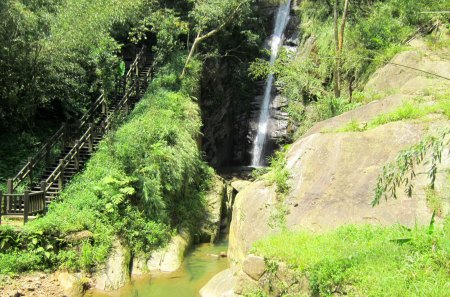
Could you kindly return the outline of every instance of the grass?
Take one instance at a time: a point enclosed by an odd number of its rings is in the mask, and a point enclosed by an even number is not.
[[[426,192],[426,199],[428,207],[433,211],[437,213],[435,214],[441,217],[443,209],[443,198],[441,194],[441,193],[430,187],[427,187]]]
[[[406,101],[392,112],[384,113],[377,116],[367,123],[360,122],[356,120],[351,121],[340,128],[330,131],[333,132],[360,132],[372,129],[386,124],[392,122],[426,118],[426,116],[433,114],[439,114],[444,116],[448,119],[450,119],[450,93],[442,93],[433,96],[431,100],[424,99],[424,97],[418,97],[411,101]]]
[[[450,285],[449,271],[450,267],[450,217],[446,217],[445,225],[435,229],[433,233],[426,227],[417,227],[410,229],[400,226],[386,227],[366,225],[360,226],[345,226],[331,232],[320,234],[315,234],[307,232],[287,232],[269,237],[256,243],[253,248],[253,252],[263,256],[267,259],[282,261],[309,278],[313,296],[331,296],[335,293],[352,296],[447,296]]]

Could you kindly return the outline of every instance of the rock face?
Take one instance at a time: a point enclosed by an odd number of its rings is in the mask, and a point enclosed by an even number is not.
[[[83,296],[83,294],[86,288],[85,287],[89,279],[85,277],[79,273],[57,272],[55,275],[59,282],[60,286],[66,295],[72,297],[79,297]]]
[[[130,279],[130,268],[129,266],[131,257],[130,250],[119,241],[121,240],[115,240],[112,250],[108,259],[104,267],[97,271],[94,277],[96,281],[96,288],[102,290],[109,291],[118,289],[125,285]]]
[[[173,272],[179,269],[182,263],[185,254],[187,250],[191,245],[192,241],[191,235],[187,232],[181,231],[179,235],[174,236],[171,241],[166,247],[153,252],[150,259],[147,262],[147,267],[150,272]]]
[[[365,91],[372,91],[384,95],[388,95],[393,93],[404,94],[421,94],[434,91],[438,88],[448,89],[449,85],[448,81],[430,74],[435,74],[444,77],[450,77],[450,61],[448,58],[448,49],[444,49],[438,50],[434,49],[431,51],[423,40],[419,39],[414,39],[410,44],[414,49],[400,53],[390,62],[394,64],[389,64],[377,71],[369,82],[365,85]],[[413,69],[419,69],[420,71]]]
[[[275,85],[272,90],[272,96],[269,108],[269,117],[267,129],[267,136],[262,153],[267,156],[272,155],[274,151],[278,148],[280,143],[286,143],[290,136],[289,129],[289,115],[284,109],[288,103],[288,98],[281,96],[278,87]],[[266,81],[260,81],[257,87],[257,95],[254,99],[251,116],[248,118],[249,126],[248,134],[246,140],[251,144],[246,146],[248,147],[247,155],[251,155],[252,152],[254,139],[256,138],[261,107],[263,100],[266,85]],[[299,37],[299,19],[292,9],[291,11],[290,18],[283,37],[283,49],[287,51],[290,55],[294,56],[298,54],[300,42]],[[269,42],[267,39],[264,47],[268,50],[270,50]]]
[[[218,237],[220,233],[222,217],[223,207],[225,203],[226,197],[226,186],[223,180],[217,176],[214,179],[212,188],[206,197],[207,209],[205,220],[201,228],[198,241],[203,242],[215,242]]]
[[[382,201],[380,205],[373,208],[371,203],[376,182],[384,164],[393,161],[400,151],[418,142],[428,133],[450,124],[447,118],[433,115],[430,121],[415,121],[393,122],[362,132],[337,133],[332,131],[354,120],[366,123],[379,114],[391,111],[404,102],[420,95],[427,96],[440,89],[445,90],[450,88],[449,82],[408,68],[388,65],[377,72],[367,86],[367,90],[379,90],[385,98],[315,125],[305,136],[294,143],[287,153],[287,168],[291,175],[290,181],[291,189],[285,200],[287,227],[292,230],[305,229],[320,231],[331,229],[344,224],[359,223],[370,223],[387,225],[397,223],[410,226],[429,223],[432,213],[428,207],[425,197],[427,167],[417,168],[414,194],[411,199],[401,194],[397,200]],[[277,211],[275,186],[269,185],[264,181],[256,181],[239,193],[235,201],[229,241],[229,256],[233,263],[242,263],[254,242],[278,230],[269,227],[269,223]],[[427,70],[442,76],[450,77],[450,62],[438,54],[422,51],[423,44],[416,40],[418,48],[398,55],[393,62]],[[450,157],[444,153],[442,167],[442,172],[450,167]],[[447,178],[444,174],[439,174],[437,188],[442,190]]]

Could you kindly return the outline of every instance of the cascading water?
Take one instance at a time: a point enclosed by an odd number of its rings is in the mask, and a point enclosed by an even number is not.
[[[274,74],[269,74],[266,81],[265,90],[258,123],[257,135],[254,142],[252,152],[252,166],[261,166],[264,160],[262,155],[266,139],[269,117],[269,108],[272,96],[272,90],[274,79]],[[274,31],[270,41],[271,53],[270,64],[273,65],[276,59],[280,48],[282,44],[282,39],[284,32],[289,20],[289,17],[291,0],[288,0],[281,3],[278,9]]]

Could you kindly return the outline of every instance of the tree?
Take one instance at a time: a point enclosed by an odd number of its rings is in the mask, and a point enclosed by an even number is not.
[[[196,36],[191,47],[182,72],[181,77],[185,76],[188,66],[198,47],[202,42],[212,37],[221,31],[227,26],[236,21],[239,22],[238,16],[250,8],[250,3],[254,0],[197,0],[191,15],[195,24],[193,30]]]
[[[334,7],[334,29],[335,45],[336,49],[335,51],[336,57],[334,75],[334,92],[336,98],[340,97],[341,91],[341,79],[340,72],[341,56],[343,48],[344,40],[344,34],[349,5],[349,0],[345,0],[343,13],[341,22],[340,31],[339,30],[338,12],[339,0],[335,0]]]

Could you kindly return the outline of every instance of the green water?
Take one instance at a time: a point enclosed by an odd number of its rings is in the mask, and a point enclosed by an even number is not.
[[[187,255],[181,268],[176,272],[168,274],[160,274],[142,277],[133,279],[131,283],[118,291],[106,293],[93,290],[86,295],[92,297],[186,297],[196,297],[200,296],[199,291],[214,275],[229,267],[227,258],[220,258],[216,256],[221,252],[226,252],[228,243],[224,241],[214,245],[208,244],[203,244],[195,246],[191,252]]]

